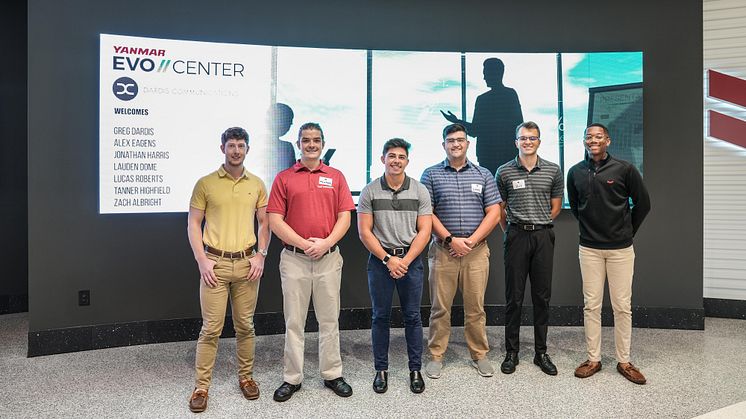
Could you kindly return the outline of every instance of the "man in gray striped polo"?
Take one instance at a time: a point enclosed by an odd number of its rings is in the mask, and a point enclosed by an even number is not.
[[[547,354],[548,311],[551,293],[554,244],[553,220],[561,211],[564,188],[563,175],[559,166],[539,157],[537,152],[541,143],[539,126],[530,120],[517,126],[515,143],[519,155],[498,168],[496,179],[500,193],[504,200],[501,206],[505,216],[500,219],[501,228],[505,231],[504,244],[504,254],[506,297],[506,315],[505,334],[506,356],[501,365],[501,371],[506,374],[514,373],[519,360],[518,356],[522,306],[527,276],[530,277],[533,308],[535,351],[534,362],[545,374],[556,375],[558,371]]]
[[[495,370],[486,358],[489,348],[486,331],[486,315],[484,309],[484,299],[489,273],[489,249],[485,240],[499,222],[501,199],[492,173],[487,169],[476,165],[467,159],[469,143],[465,127],[457,123],[444,127],[442,145],[447,155],[447,159],[425,170],[420,180],[430,192],[433,209],[432,225],[433,239],[428,255],[431,308],[428,347],[432,360],[426,365],[426,374],[431,378],[441,377],[443,356],[447,348],[451,326],[451,309],[456,290],[461,289],[464,303],[464,328],[466,341],[472,360],[472,364],[481,376],[491,377]]]
[[[394,288],[398,292],[405,328],[410,375],[410,391],[421,394],[425,387],[421,372],[422,339],[423,335],[420,310],[422,295],[424,270],[420,255],[430,238],[432,208],[429,194],[426,188],[416,180],[406,176],[405,170],[409,162],[409,142],[395,137],[384,144],[381,160],[385,166],[384,175],[365,186],[361,193],[357,210],[359,237],[370,253],[367,269],[369,289],[373,311],[371,333],[376,374],[373,383],[373,390],[378,393],[384,393],[388,386],[388,359],[391,312]]]

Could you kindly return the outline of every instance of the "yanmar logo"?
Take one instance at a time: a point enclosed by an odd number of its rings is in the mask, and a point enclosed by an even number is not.
[[[163,73],[172,72],[179,75],[207,76],[222,77],[244,77],[245,66],[241,63],[193,60],[189,59],[165,59],[166,49],[119,46],[113,46],[114,50],[112,69],[121,71],[144,72],[149,73],[154,72]]]
[[[125,54],[136,55],[161,56],[165,56],[166,49],[161,49],[143,48],[137,47],[117,46],[113,46],[115,54],[120,54],[127,55]]]
[[[712,70],[708,70],[708,97],[714,99],[731,103],[742,107],[746,107],[746,80],[731,76]],[[715,138],[746,148],[746,121],[723,114],[713,110],[709,110],[709,136]]]

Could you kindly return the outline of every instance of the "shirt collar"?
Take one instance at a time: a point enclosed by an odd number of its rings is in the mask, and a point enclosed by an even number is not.
[[[595,164],[594,160],[593,160],[590,155],[586,150],[585,155],[585,159],[590,166],[594,166]],[[607,151],[606,155],[607,154],[606,158],[601,160],[598,165],[599,167],[604,165],[608,162],[611,157],[611,154]]]
[[[390,187],[386,181],[385,176],[386,175],[382,175],[380,178],[380,183],[383,190],[387,190],[391,191],[395,194],[396,194],[402,191],[408,190],[410,186],[410,177],[405,175],[405,177],[404,181],[402,185],[398,190],[394,190]]]
[[[537,156],[537,161],[536,166],[533,168],[539,170],[543,165],[543,159],[539,156]],[[520,167],[526,169],[522,164],[518,155],[517,154],[514,160],[514,161],[517,167]]]
[[[300,158],[299,161],[298,159],[292,169],[296,172],[304,171],[315,172],[319,172],[326,173],[328,172],[327,168],[329,167],[322,162],[324,161],[321,161],[318,167],[312,171],[308,169],[305,165],[302,164]]]
[[[225,170],[224,165],[221,165],[218,170],[218,173],[219,177],[225,177],[227,176],[232,178],[232,176]],[[244,167],[241,177],[239,177],[239,179],[244,178],[248,178],[248,170]]]
[[[448,170],[450,167],[450,170],[456,171],[456,169],[451,166],[448,159],[446,157],[442,163],[442,165],[443,169]],[[473,163],[467,158],[465,165],[458,171],[463,171],[473,166]]]

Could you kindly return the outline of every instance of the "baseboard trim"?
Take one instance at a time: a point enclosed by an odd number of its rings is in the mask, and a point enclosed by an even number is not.
[[[21,294],[19,295],[0,295],[0,315],[5,314],[19,313],[28,311],[28,294]]]
[[[716,298],[704,298],[703,302],[704,306],[705,316],[709,317],[739,319],[746,319],[746,300],[714,299]]]
[[[75,327],[29,332],[28,337],[28,356],[32,357],[106,348],[146,344],[196,340],[201,327],[201,318],[186,319],[158,320]],[[705,309],[634,307],[633,312],[633,326],[645,328],[704,330]],[[340,330],[352,330],[367,329],[371,328],[371,308],[348,308],[340,310]],[[551,326],[583,326],[583,308],[579,306],[552,306],[550,310],[550,318],[549,322]],[[284,318],[281,312],[255,314],[255,331],[257,335],[284,334]],[[487,324],[491,326],[500,326],[505,324],[505,306],[486,306]],[[452,312],[452,326],[462,326],[464,321],[463,307],[454,306]],[[397,328],[403,327],[403,317],[399,307],[392,309],[391,326]],[[313,310],[309,312],[306,325],[306,332],[318,332],[318,327]],[[227,317],[221,337],[226,338],[235,336],[231,317]],[[605,307],[602,312],[602,325],[609,326],[613,325],[613,315],[610,308]],[[532,307],[523,307],[522,318],[522,325],[532,325]],[[428,324],[430,308],[425,306],[421,309],[424,326]]]

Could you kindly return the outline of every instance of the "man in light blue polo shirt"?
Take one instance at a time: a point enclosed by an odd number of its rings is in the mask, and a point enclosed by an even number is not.
[[[469,145],[466,129],[460,124],[451,124],[444,128],[442,145],[447,155],[447,159],[425,170],[420,180],[430,192],[433,209],[432,225],[433,239],[428,255],[431,310],[428,346],[432,358],[426,367],[426,374],[431,378],[441,377],[443,357],[449,341],[451,308],[457,288],[461,290],[464,302],[464,325],[466,341],[472,360],[472,364],[481,376],[491,377],[495,370],[486,358],[489,348],[486,331],[486,315],[484,309],[484,299],[489,273],[489,250],[486,239],[499,222],[501,198],[494,178],[490,171],[471,162],[466,158]]]

